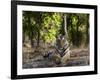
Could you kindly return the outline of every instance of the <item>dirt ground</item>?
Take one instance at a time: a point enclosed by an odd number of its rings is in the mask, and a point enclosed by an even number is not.
[[[49,58],[44,58],[43,54],[41,53],[42,51],[41,50],[37,51],[39,50],[35,51],[35,49],[30,49],[32,48],[28,49],[24,47],[23,50],[23,55],[22,53],[23,59],[22,57],[23,61],[22,64],[23,62],[23,69],[32,68],[38,68],[53,67],[60,67],[75,66],[84,66],[89,65],[89,52],[88,48],[84,48],[78,49],[80,48],[76,49],[70,50],[70,59],[68,59],[65,63],[61,64],[63,63],[57,63],[55,60],[57,59],[52,60]],[[57,61],[60,61],[61,58],[57,58],[60,59]]]

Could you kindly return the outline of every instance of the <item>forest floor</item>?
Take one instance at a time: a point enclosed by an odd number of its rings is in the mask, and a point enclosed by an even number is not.
[[[89,58],[89,49],[87,48],[79,48],[71,50],[70,51],[70,59],[68,60],[63,64],[57,64],[53,61],[52,61],[48,58],[44,58],[43,55],[42,56],[39,52],[35,52],[34,54],[34,49],[28,49],[28,50],[25,48],[23,48],[23,56],[22,54],[23,58],[23,67],[24,69],[31,68],[38,68],[53,67],[60,67],[75,66],[84,66],[89,65],[89,61],[90,63]]]

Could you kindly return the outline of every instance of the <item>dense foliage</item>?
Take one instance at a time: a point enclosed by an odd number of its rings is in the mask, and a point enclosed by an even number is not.
[[[58,35],[67,35],[66,40],[68,40],[70,44],[72,44],[74,46],[78,47],[84,45],[82,46],[87,46],[89,42],[89,31],[88,33],[89,25],[89,14],[75,13],[66,13],[50,12],[37,12],[27,11],[23,11],[23,43],[24,43],[27,37],[28,37],[31,43],[32,48],[33,47],[35,46],[34,43],[37,43],[37,46],[39,46],[41,41],[43,41],[45,43],[53,43],[53,46],[56,41]]]

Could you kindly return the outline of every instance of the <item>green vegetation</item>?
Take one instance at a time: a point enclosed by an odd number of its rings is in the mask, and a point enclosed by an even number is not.
[[[69,44],[73,44],[71,45],[76,47],[85,46],[83,47],[87,46],[89,43],[89,34],[88,30],[89,26],[89,14],[75,13],[66,13],[50,12],[37,12],[27,11],[23,11],[23,42],[24,44],[27,37],[31,44],[31,47],[38,46],[40,46],[41,42],[40,44],[41,40],[44,44],[51,43],[53,44],[51,45],[55,45],[55,44],[57,40],[57,36],[62,35],[67,36],[65,37],[66,39],[69,43]],[[33,44],[36,43],[38,44]]]

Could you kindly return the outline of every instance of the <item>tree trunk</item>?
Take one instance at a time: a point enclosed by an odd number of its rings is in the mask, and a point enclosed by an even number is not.
[[[40,32],[38,30],[37,42],[37,46],[39,46],[40,42]]]
[[[23,32],[23,44],[25,41],[25,32]]]
[[[86,47],[88,45],[89,41],[89,29],[88,31],[89,27],[89,15],[87,15],[87,22],[86,33]]]
[[[31,35],[30,39],[31,43],[31,47],[34,47],[33,35],[33,31],[31,31]]]
[[[28,27],[30,27],[30,32],[29,36],[31,44],[31,47],[33,47],[33,32],[31,24],[31,22],[30,18],[31,18],[29,13],[28,20]]]
[[[64,14],[64,34],[67,35],[67,14]]]

